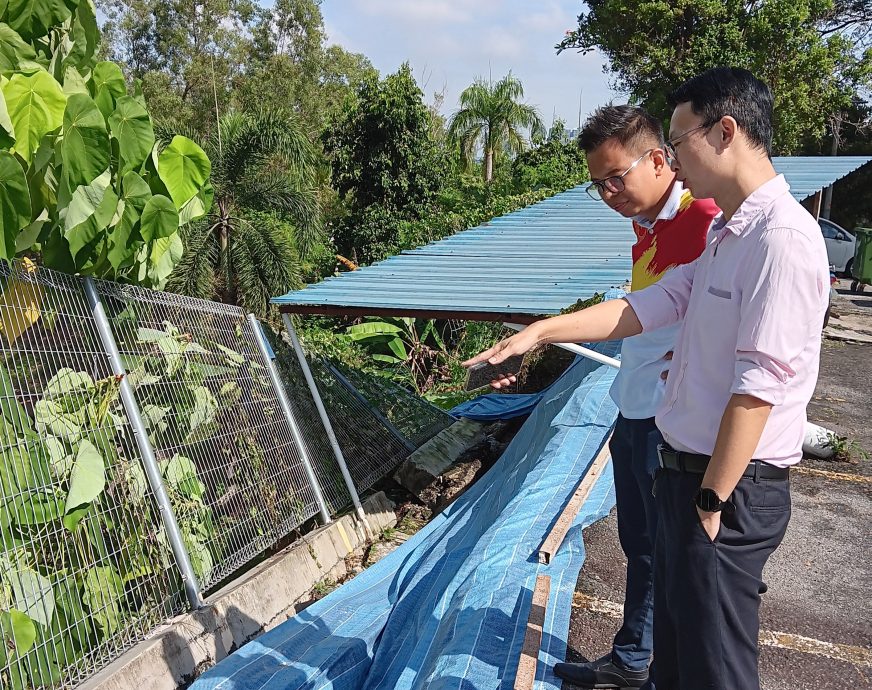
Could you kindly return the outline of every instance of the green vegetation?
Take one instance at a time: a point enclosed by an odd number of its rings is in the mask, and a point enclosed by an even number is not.
[[[870,454],[854,439],[829,432],[827,435],[827,440],[824,446],[833,450],[833,459],[842,462],[851,462],[866,461],[870,459]]]
[[[177,136],[157,147],[147,104],[137,83],[131,89],[117,64],[96,59],[99,36],[92,0],[68,0],[62,3],[0,3],[0,206],[0,259],[31,252],[52,268],[162,287],[183,253],[179,228],[206,213],[211,202],[210,161],[201,148],[188,138]]]
[[[0,679],[4,688],[24,689],[60,683],[63,669],[81,660],[147,615],[163,617],[164,595],[158,586],[173,561],[169,541],[158,516],[119,395],[120,376],[96,380],[90,373],[65,367],[53,372],[47,359],[13,356],[0,367],[0,542]],[[267,503],[273,509],[236,514],[219,485],[211,497],[201,477],[213,474],[231,451],[257,469],[264,461],[253,430],[234,435],[216,433],[228,427],[227,414],[255,414],[269,406],[270,386],[264,366],[219,343],[198,341],[167,321],[161,330],[139,326],[136,315],[127,309],[113,317],[113,328],[126,353],[127,377],[138,398],[148,438],[156,449],[183,445],[198,454],[189,458],[177,452],[159,458],[159,467],[197,578],[206,583],[234,539],[255,539],[280,517],[300,511],[294,494],[274,495]],[[257,475],[241,473],[235,491],[250,492]],[[31,337],[48,336],[53,327],[43,320],[31,330]],[[21,388],[42,379],[47,383],[33,391]],[[242,421],[238,429],[254,429],[257,424]],[[242,397],[247,404],[230,406]]]
[[[737,0],[683,0],[669,4],[652,0],[588,0],[585,12],[578,17],[578,26],[557,45],[558,51],[574,48],[586,52],[596,49],[606,57],[615,85],[634,100],[665,119],[669,115],[665,96],[683,81],[711,67],[729,65],[748,68],[772,87],[775,99],[775,149],[781,156],[801,152],[805,140],[818,140],[859,101],[867,101],[872,71],[872,51],[867,42],[872,14],[867,3],[856,0],[762,0],[754,3]]]

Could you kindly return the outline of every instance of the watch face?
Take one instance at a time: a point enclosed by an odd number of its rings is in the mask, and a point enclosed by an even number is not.
[[[720,508],[721,504],[721,500],[715,491],[709,488],[702,488],[697,495],[697,504],[703,511],[712,512]]]

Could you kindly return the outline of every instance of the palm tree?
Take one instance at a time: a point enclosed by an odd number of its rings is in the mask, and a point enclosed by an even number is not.
[[[544,124],[535,107],[520,101],[524,93],[522,83],[510,73],[495,84],[479,78],[462,92],[460,99],[461,108],[452,116],[449,126],[449,137],[459,144],[464,163],[469,167],[479,146],[484,152],[484,180],[489,183],[493,177],[494,158],[502,153],[516,154],[524,150],[526,143],[521,130],[528,127],[534,137],[544,133]]]
[[[312,143],[291,115],[280,111],[265,110],[257,113],[231,112],[221,117],[213,133],[200,142],[212,162],[211,182],[215,195],[210,213],[200,222],[190,224],[184,235],[185,254],[168,281],[166,289],[188,295],[239,304],[262,316],[269,310],[268,299],[300,285],[300,255],[305,255],[322,235],[321,216],[316,185],[316,154]],[[158,138],[168,140],[175,134],[190,128],[176,123],[164,123],[155,128]]]

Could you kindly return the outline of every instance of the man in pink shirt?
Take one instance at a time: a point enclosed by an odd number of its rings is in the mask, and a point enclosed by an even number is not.
[[[697,261],[674,269],[653,286],[573,314],[540,321],[470,360],[468,365],[485,360],[495,364],[544,342],[587,342],[622,338],[682,321],[666,392],[655,419],[665,438],[655,490],[660,523],[655,553],[654,655],[653,678],[659,690],[759,690],[758,659],[759,606],[764,564],[783,538],[790,517],[789,468],[800,460],[806,407],[816,384],[820,350],[820,333],[827,304],[828,270],[825,246],[816,221],[790,196],[788,184],[771,165],[772,97],[768,87],[744,69],[716,68],[687,81],[670,97],[674,107],[666,149],[678,177],[696,198],[712,197],[723,212],[713,221],[706,249]],[[510,383],[513,376],[494,381],[495,388]]]

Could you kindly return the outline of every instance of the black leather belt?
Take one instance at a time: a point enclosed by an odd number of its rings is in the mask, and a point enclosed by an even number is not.
[[[678,451],[667,445],[661,444],[658,448],[659,463],[661,468],[697,474],[704,474],[711,459],[710,456]],[[761,479],[770,480],[785,480],[789,478],[789,468],[780,468],[758,460],[752,460],[742,476],[753,479],[757,481]]]

